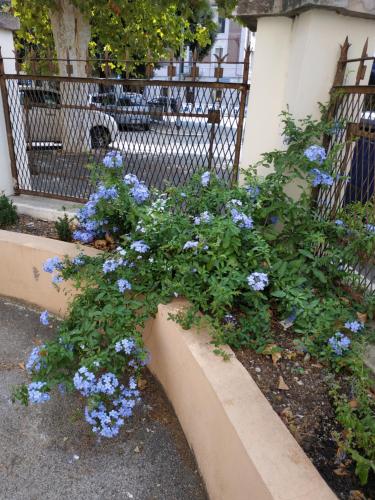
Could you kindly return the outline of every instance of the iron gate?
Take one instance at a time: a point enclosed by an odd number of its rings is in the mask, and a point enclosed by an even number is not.
[[[38,73],[38,63],[45,68],[47,61],[33,60],[28,74],[22,74],[20,60],[16,61],[16,74],[4,73],[4,61],[0,57],[0,81],[6,120],[9,147],[16,193],[25,193],[69,200],[85,201],[93,189],[89,168],[100,162],[109,150],[119,151],[123,155],[124,173],[134,173],[149,186],[164,190],[165,186],[182,184],[196,171],[202,169],[211,170],[228,183],[237,181],[240,149],[248,86],[249,52],[247,49],[245,60],[239,63],[226,63],[219,58],[213,69],[213,79],[199,78],[200,63],[194,60],[182,76],[176,77],[180,62],[172,61],[151,66],[166,69],[166,79],[153,79],[147,70],[148,78],[111,78],[107,70],[105,78],[95,77],[78,78],[73,76],[71,61],[66,61],[67,73],[65,77]],[[240,82],[224,82],[226,67],[242,67]],[[106,70],[111,62],[106,59]],[[90,67],[90,60],[85,66]]]

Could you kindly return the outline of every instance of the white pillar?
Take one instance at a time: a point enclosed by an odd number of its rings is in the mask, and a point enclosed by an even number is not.
[[[246,121],[241,159],[241,166],[245,168],[259,160],[262,153],[282,147],[282,140],[280,132],[280,123],[279,114],[286,106],[286,90],[290,52],[292,28],[293,23],[291,19],[286,17],[265,17],[258,20],[258,29],[256,37],[256,47],[254,55],[254,68],[248,102],[248,113]],[[261,176],[268,172],[259,172]]]
[[[30,189],[30,178],[23,125],[23,122],[19,120],[22,116],[22,112],[16,80],[13,80],[11,88],[13,93],[11,115],[17,116],[18,120],[17,129],[17,135],[13,133],[13,139],[16,149],[16,162],[20,168],[22,164],[23,177],[20,180],[20,187],[26,189]],[[0,193],[4,193],[11,196],[14,192],[14,187],[15,179],[12,178],[11,165],[6,127],[5,122],[3,102],[0,95]],[[0,42],[1,52],[4,59],[4,68],[6,74],[16,74],[14,55],[14,50],[13,31],[20,28],[18,19],[8,15],[0,14]]]
[[[262,153],[269,152],[276,148],[283,148],[279,114],[288,107],[290,112],[297,118],[303,118],[310,114],[315,118],[319,117],[319,102],[328,103],[330,89],[332,85],[340,52],[340,46],[348,35],[350,44],[349,57],[360,57],[365,40],[369,38],[368,54],[372,56],[375,52],[375,20],[347,15],[342,15],[330,10],[312,8],[292,18],[282,16],[278,17],[261,17],[258,21],[253,82],[249,97],[247,122],[245,130],[241,162],[241,167],[245,168],[261,159]],[[348,68],[346,83],[351,83],[355,80],[357,65]],[[367,84],[372,61],[368,61],[366,77],[361,83]],[[259,171],[259,175],[265,175],[270,170]]]

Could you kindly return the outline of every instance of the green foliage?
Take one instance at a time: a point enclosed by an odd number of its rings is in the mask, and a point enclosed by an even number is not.
[[[55,223],[55,228],[58,234],[59,239],[62,241],[71,242],[72,240],[72,231],[71,227],[72,221],[73,219],[68,217],[68,216],[65,212],[63,217],[59,217]]]
[[[91,41],[89,46],[92,59],[106,50],[112,59],[135,59],[141,62],[147,60],[160,60],[170,56],[171,51],[178,54],[182,45],[192,44],[203,52],[214,40],[217,27],[213,21],[211,8],[208,0],[180,0],[176,2],[169,0],[110,0],[78,0],[72,2],[89,18],[91,27]],[[58,3],[51,0],[44,0],[36,2],[32,0],[12,0],[12,5],[15,15],[20,18],[21,28],[16,35],[16,48],[22,51],[31,47],[38,50],[40,57],[45,57],[55,49],[50,19],[50,11],[57,8]],[[117,71],[125,70],[125,64],[111,67]],[[137,68],[127,65],[126,70],[132,72]]]
[[[3,194],[4,195],[0,195],[0,229],[14,224],[18,221],[18,217],[17,213],[16,208],[11,200]]]
[[[338,150],[334,148],[323,162],[312,161],[305,154],[306,148],[319,142],[321,135],[331,130],[332,124],[308,118],[297,123],[286,112],[283,117],[286,149],[265,154],[261,163],[263,167],[274,166],[267,178],[258,178],[253,167],[245,174],[246,186],[229,188],[211,173],[197,174],[183,187],[168,189],[166,193],[155,192],[143,203],[136,199],[133,189],[142,187],[137,180],[128,176],[124,183],[122,167],[98,165],[93,168],[94,178],[100,185],[84,210],[90,209],[90,215],[79,215],[82,223],[96,228],[95,236],[100,239],[105,235],[119,247],[111,253],[105,252],[95,257],[82,257],[79,263],[67,259],[59,274],[73,282],[79,291],[72,303],[69,316],[60,326],[58,340],[46,344],[42,367],[33,373],[33,381],[46,381],[49,390],[61,383],[73,390],[72,379],[78,368],[84,366],[97,375],[109,371],[120,377],[130,376],[129,360],[115,352],[113,345],[124,337],[134,339],[140,351],[135,357],[137,375],[145,354],[140,333],[147,319],[155,315],[158,305],[180,296],[188,300],[191,306],[173,316],[184,328],[206,326],[211,333],[215,351],[226,358],[222,345],[250,347],[262,351],[272,338],[272,323],[287,319],[294,325],[288,332],[300,347],[325,364],[333,374],[340,373],[352,378],[359,404],[358,410],[349,412],[346,401],[347,387],[337,387],[337,419],[350,433],[345,446],[357,464],[357,471],[363,482],[374,465],[373,402],[369,394],[369,378],[363,367],[361,352],[371,330],[364,325],[354,334],[345,323],[357,320],[357,313],[373,316],[375,300],[361,291],[357,300],[347,285],[353,279],[353,273],[346,263],[350,262],[358,246],[356,239],[348,236],[353,229],[322,218],[311,201],[311,170],[317,167],[332,175]],[[333,347],[332,340],[338,331],[346,337],[347,345],[341,352]],[[249,280],[253,273],[260,273],[268,279],[267,283],[255,289]],[[297,200],[287,195],[291,181],[300,185],[300,196]],[[88,407],[97,407],[103,399],[98,393],[89,397]],[[120,279],[131,283],[131,291],[120,292],[118,285]],[[369,232],[366,237],[369,246],[375,247],[375,233]],[[357,231],[367,231],[362,219],[357,226]],[[141,251],[137,250],[140,241],[148,245]]]

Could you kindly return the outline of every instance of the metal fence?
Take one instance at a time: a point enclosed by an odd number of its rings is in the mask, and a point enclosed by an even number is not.
[[[90,166],[100,162],[109,150],[117,150],[124,158],[124,173],[134,173],[150,187],[164,188],[168,185],[181,185],[196,171],[201,169],[212,170],[229,184],[237,180],[240,149],[248,86],[249,49],[244,61],[235,64],[243,67],[241,82],[226,81],[226,62],[219,58],[214,69],[214,77],[209,81],[199,78],[200,63],[195,60],[189,65],[189,74],[180,74],[180,61],[146,64],[145,78],[112,78],[109,71],[111,60],[105,59],[104,76],[79,78],[72,75],[72,61],[66,60],[67,76],[46,75],[46,68],[56,68],[56,61],[33,59],[28,66],[28,74],[22,73],[23,63],[17,57],[15,74],[5,73],[4,59],[0,58],[0,83],[5,113],[12,168],[16,192],[81,201],[87,199],[93,189],[90,179]],[[156,67],[161,74],[164,66],[167,77],[163,79],[151,77]],[[86,61],[87,73],[92,74],[92,65]]]
[[[350,217],[350,222],[363,228],[375,226],[375,200],[374,196],[375,176],[375,84],[373,80],[375,65],[375,58],[367,56],[367,41],[363,49],[361,57],[355,58],[348,58],[349,43],[347,38],[341,49],[341,53],[333,86],[331,92],[331,101],[328,113],[333,123],[331,134],[325,138],[326,147],[330,150],[334,147],[339,146],[337,160],[335,164],[334,179],[332,186],[321,190],[318,195],[318,202],[322,215],[336,220],[342,213]],[[353,257],[353,261],[348,264],[355,272],[357,284],[371,291],[375,290],[374,248],[370,253],[366,250]],[[370,79],[370,85],[361,84],[365,77]]]

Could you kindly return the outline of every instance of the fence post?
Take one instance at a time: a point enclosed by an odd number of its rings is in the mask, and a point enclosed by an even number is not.
[[[4,62],[0,45],[0,88],[2,99],[2,104],[4,121],[5,125],[8,149],[8,153],[10,162],[10,166],[14,194],[17,194],[19,189],[15,154],[14,151],[14,146],[12,130],[10,118],[10,113],[8,99],[8,94],[7,90],[5,77]],[[13,194],[13,193],[9,193],[10,189],[8,185],[8,189],[4,189],[6,194]],[[1,179],[3,176],[1,174]],[[1,124],[0,129],[1,131]]]

